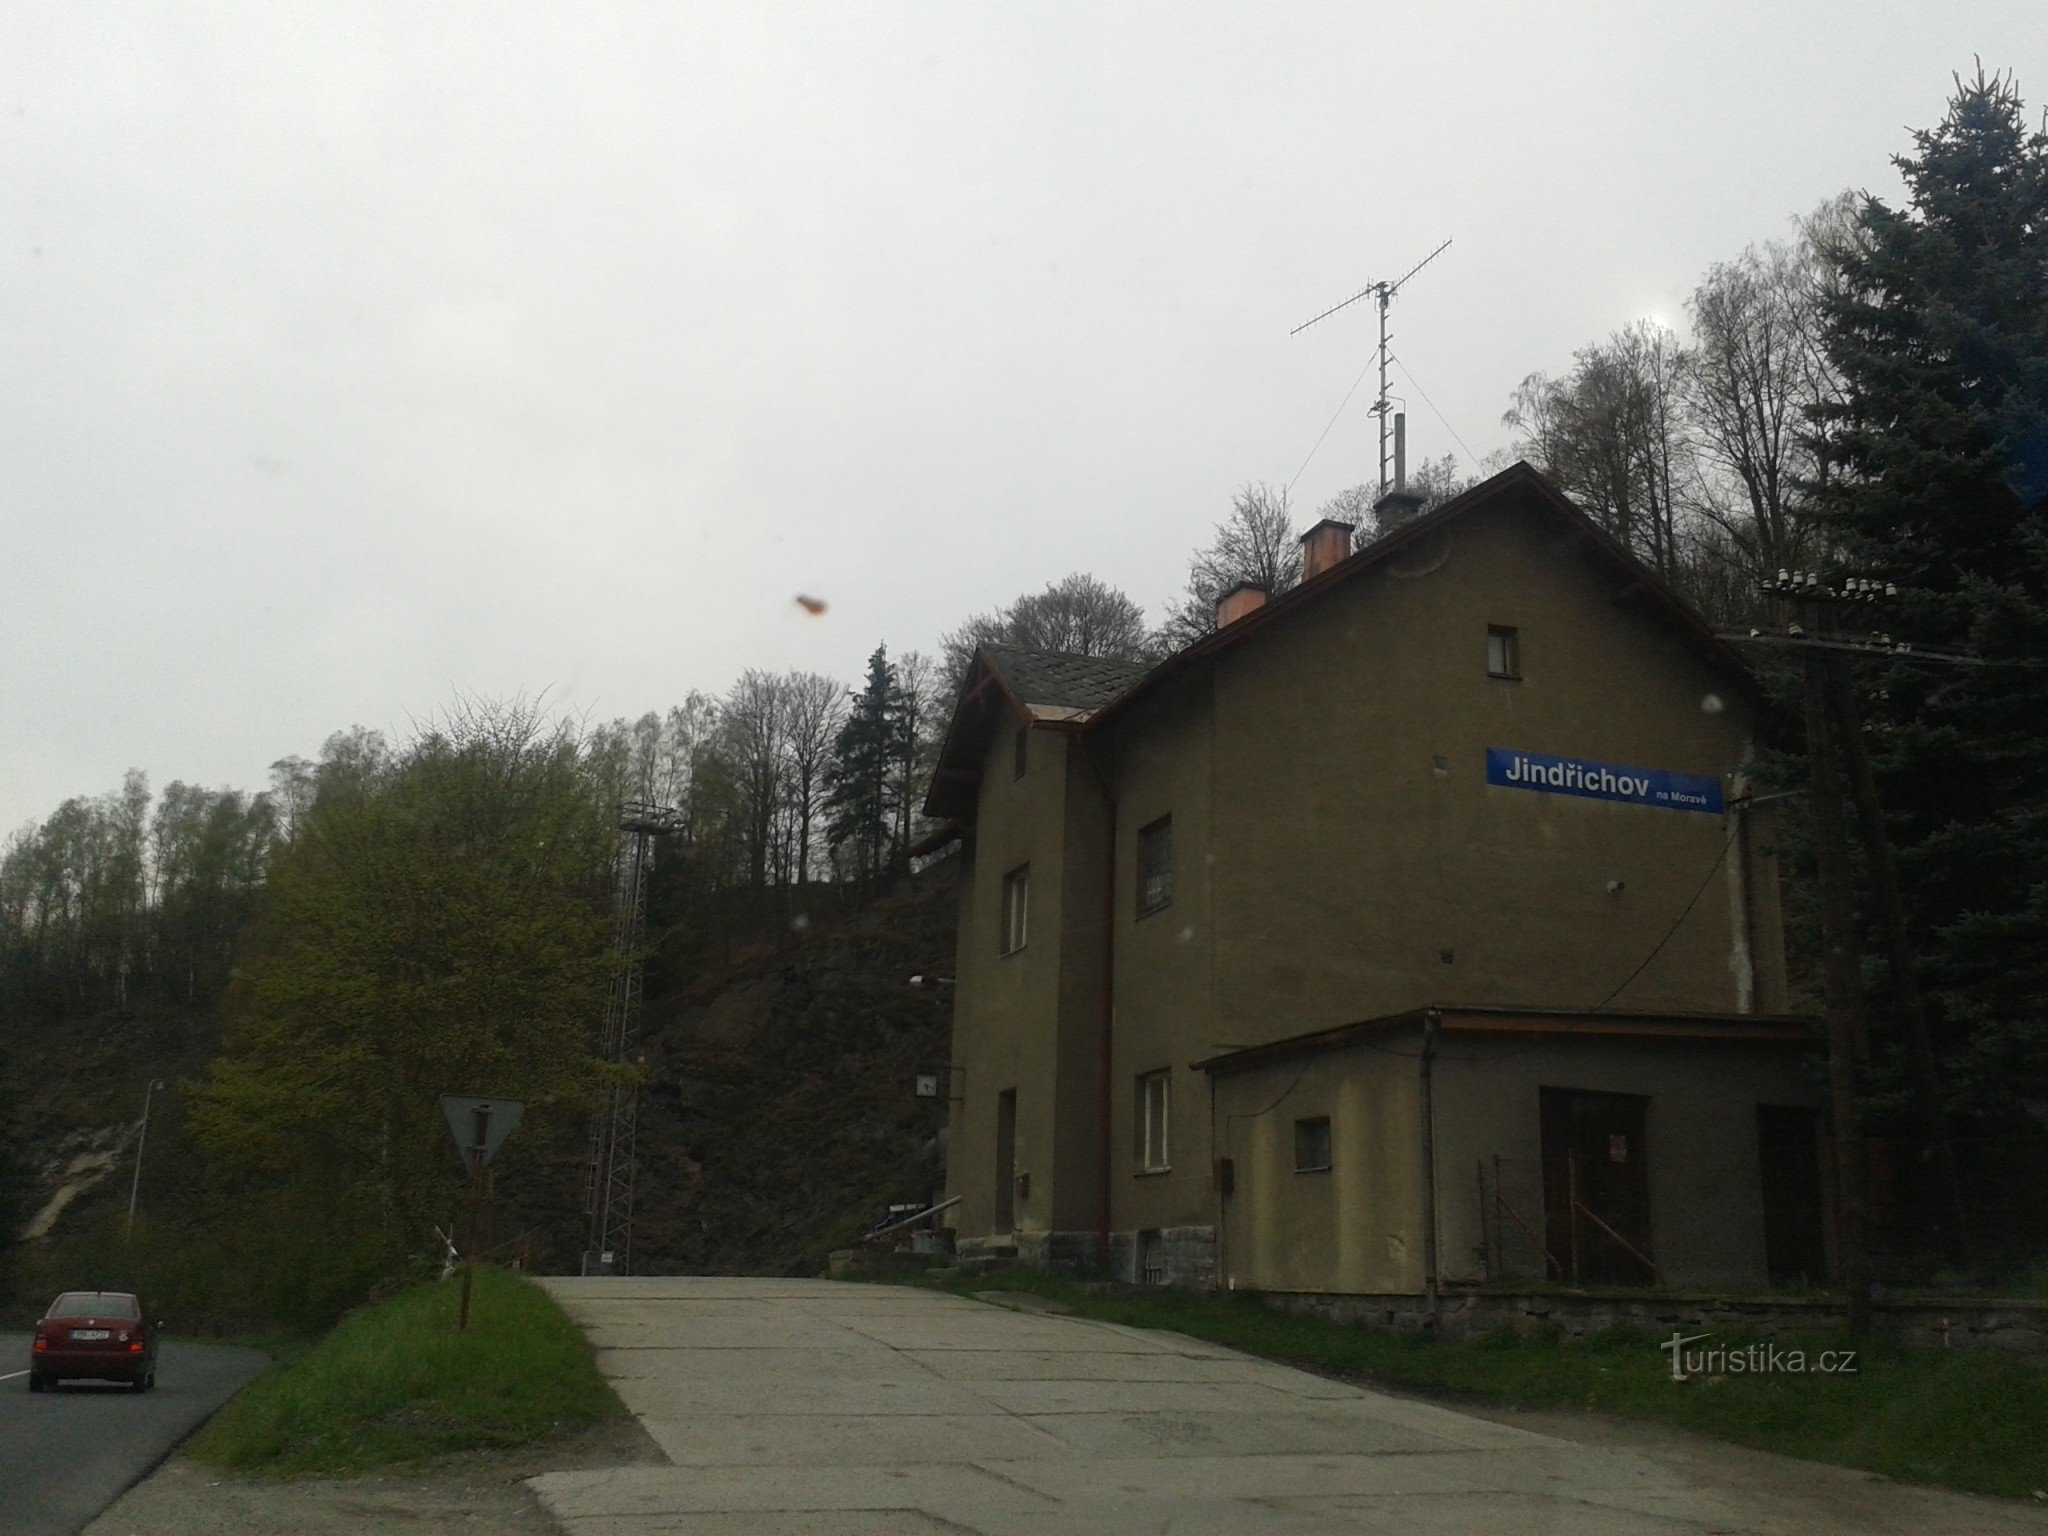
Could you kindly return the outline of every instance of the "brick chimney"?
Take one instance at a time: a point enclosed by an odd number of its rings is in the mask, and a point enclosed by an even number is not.
[[[1349,556],[1355,525],[1327,518],[1320,521],[1301,536],[1303,556],[1302,580],[1307,581]]]
[[[1216,607],[1216,625],[1218,629],[1224,628],[1264,605],[1268,597],[1267,588],[1262,584],[1251,581],[1241,581],[1226,592],[1218,599]]]
[[[1374,514],[1378,535],[1384,536],[1417,516],[1422,508],[1424,498],[1414,492],[1399,488],[1389,491],[1374,504]]]

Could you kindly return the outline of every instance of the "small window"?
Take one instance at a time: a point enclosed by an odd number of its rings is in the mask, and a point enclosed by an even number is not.
[[[1520,679],[1518,630],[1512,626],[1489,626],[1487,637],[1487,662],[1489,675],[1497,678]]]
[[[1136,1080],[1134,1128],[1135,1132],[1134,1152],[1139,1170],[1143,1172],[1165,1171],[1170,1167],[1169,1144],[1170,1071],[1159,1070],[1140,1075]]]
[[[1172,901],[1172,829],[1170,817],[1163,817],[1139,830],[1137,849],[1137,916],[1143,916],[1170,906]]]
[[[1002,926],[1000,940],[1000,954],[1013,953],[1025,947],[1028,935],[1029,864],[1018,867],[1004,875],[1002,893]]]
[[[1330,1119],[1326,1116],[1296,1120],[1294,1124],[1295,1151],[1295,1172],[1328,1171],[1331,1167],[1332,1144]]]
[[[1026,774],[1028,751],[1028,728],[1020,727],[1015,731],[1013,748],[1014,762],[1014,777],[1021,779]]]

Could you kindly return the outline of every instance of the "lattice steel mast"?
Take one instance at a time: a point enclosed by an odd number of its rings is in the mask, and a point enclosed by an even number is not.
[[[1289,334],[1293,335],[1369,296],[1376,298],[1379,317],[1379,339],[1377,351],[1379,391],[1371,412],[1379,418],[1379,470],[1378,495],[1384,496],[1390,488],[1388,476],[1390,392],[1388,371],[1391,359],[1390,348],[1389,313],[1391,301],[1402,285],[1449,247],[1453,240],[1448,239],[1398,279],[1372,283],[1350,298],[1295,327]]]
[[[623,802],[619,808],[620,841],[615,868],[615,923],[613,944],[616,961],[600,1039],[600,1059],[625,1066],[638,1036],[643,987],[640,952],[645,932],[648,876],[652,865],[654,839],[676,830],[680,817],[674,808],[639,802]],[[636,1154],[638,1085],[626,1084],[611,1088],[592,1128],[587,1206],[590,1240],[581,1265],[583,1274],[630,1274]]]

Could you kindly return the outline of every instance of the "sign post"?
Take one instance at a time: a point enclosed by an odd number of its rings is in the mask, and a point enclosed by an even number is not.
[[[523,1117],[523,1101],[443,1094],[438,1101],[448,1122],[469,1181],[469,1229],[465,1252],[458,1330],[466,1331],[470,1308],[475,1253],[479,1242],[481,1209],[486,1196],[486,1168],[498,1149]]]

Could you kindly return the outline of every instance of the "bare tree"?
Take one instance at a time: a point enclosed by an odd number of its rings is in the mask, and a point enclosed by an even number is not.
[[[1696,461],[1698,511],[1720,534],[1716,541],[1740,566],[1741,585],[1750,588],[1769,571],[1800,564],[1811,530],[1799,514],[1800,487],[1812,482],[1821,469],[1805,427],[1809,410],[1832,393],[1835,385],[1817,328],[1818,285],[1826,280],[1813,237],[1803,232],[1796,241],[1749,248],[1738,258],[1712,267],[1689,301],[1696,339],[1684,370],[1683,387],[1699,445]]]
[[[1562,380],[1534,372],[1517,387],[1502,422],[1520,433],[1518,446],[1604,527],[1662,575],[1675,573],[1679,557],[1678,466],[1684,453],[1685,421],[1678,385],[1686,356],[1673,332],[1645,319],[1575,353],[1573,371]]]
[[[895,739],[894,796],[897,808],[897,846],[907,849],[913,841],[925,795],[950,712],[947,671],[934,656],[912,650],[899,657],[895,666],[900,697]]]
[[[1073,573],[1036,594],[1027,594],[993,613],[976,615],[942,638],[947,679],[957,685],[976,647],[985,643],[1005,643],[1078,655],[1142,659],[1146,656],[1149,637],[1143,609],[1122,592],[1085,573]]]
[[[739,806],[741,836],[751,883],[759,889],[768,886],[775,855],[777,816],[787,758],[788,704],[786,679],[757,669],[748,669],[726,694],[722,710],[724,734]]]
[[[788,797],[794,811],[795,879],[799,888],[807,882],[811,857],[828,788],[827,771],[845,711],[845,688],[835,680],[822,674],[792,671],[784,677],[786,716],[785,747],[788,765]]]
[[[1300,553],[1286,491],[1261,484],[1247,484],[1235,495],[1230,515],[1217,526],[1211,543],[1193,555],[1184,597],[1170,605],[1158,638],[1163,649],[1179,649],[1214,630],[1215,606],[1221,596],[1241,581],[1257,582],[1275,596],[1297,584],[1300,576]]]

